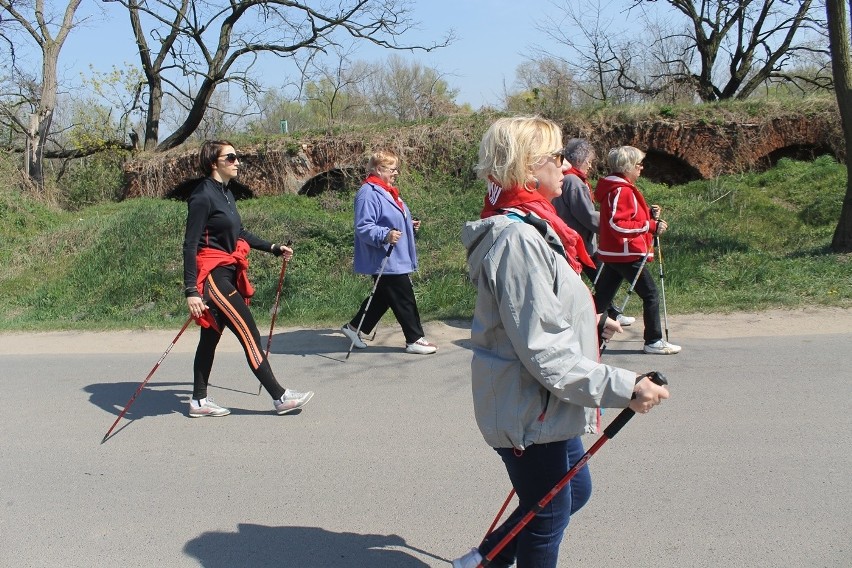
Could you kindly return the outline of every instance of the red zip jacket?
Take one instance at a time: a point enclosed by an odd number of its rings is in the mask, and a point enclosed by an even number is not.
[[[648,252],[647,262],[653,261],[653,235],[657,228],[657,221],[651,217],[650,209],[643,196],[637,187],[616,173],[599,180],[595,192],[595,198],[600,204],[600,220],[598,250],[598,255],[603,262],[616,263],[631,263],[639,260]]]

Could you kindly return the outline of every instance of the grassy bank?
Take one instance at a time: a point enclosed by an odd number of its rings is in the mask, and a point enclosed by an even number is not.
[[[852,258],[827,250],[845,191],[845,168],[827,157],[808,163],[783,160],[774,170],[670,187],[647,183],[641,184],[650,202],[660,203],[671,228],[662,239],[668,313],[721,312],[815,305],[852,307]],[[93,206],[71,213],[50,208],[9,190],[0,190],[0,261],[4,267],[0,280],[0,330],[93,329],[179,326],[187,314],[181,292],[182,269],[181,252],[185,211],[183,202],[143,199]],[[272,240],[293,238],[296,255],[288,268],[277,325],[336,325],[350,317],[369,290],[369,280],[351,272],[353,187],[347,192],[315,198],[288,196],[241,201],[239,206],[247,229]],[[478,217],[484,184],[405,172],[399,184],[413,212],[424,221],[418,244],[421,269],[414,279],[423,319],[470,318],[475,293],[467,281],[459,232],[462,222]],[[252,306],[257,319],[268,324],[281,263],[274,256],[253,252],[250,273],[257,290]],[[639,312],[639,303],[634,299],[627,312]]]

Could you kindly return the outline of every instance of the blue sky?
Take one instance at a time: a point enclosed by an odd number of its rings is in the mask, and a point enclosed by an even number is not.
[[[545,21],[545,13],[554,13],[553,3],[540,0],[525,2],[514,0],[416,0],[412,2],[414,20],[420,21],[419,29],[410,31],[402,40],[408,43],[427,42],[442,37],[451,27],[458,39],[449,47],[432,52],[397,52],[405,59],[418,61],[443,73],[451,87],[458,89],[457,103],[470,103],[475,110],[484,105],[501,105],[504,84],[513,87],[516,66],[524,61],[524,52],[536,38],[534,16]],[[107,72],[114,66],[123,67],[125,62],[138,67],[138,57],[130,34],[128,18],[123,14],[119,5],[114,3],[98,4],[98,14],[94,15],[84,27],[76,29],[69,37],[60,56],[61,73],[68,78],[88,73],[90,64],[96,71]],[[353,57],[369,61],[384,60],[391,52],[364,44]]]

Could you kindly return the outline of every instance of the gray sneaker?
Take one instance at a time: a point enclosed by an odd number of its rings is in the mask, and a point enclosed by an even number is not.
[[[229,409],[221,407],[214,403],[211,398],[207,398],[204,404],[195,408],[190,401],[189,408],[189,416],[194,418],[198,417],[215,416],[213,417],[225,416],[231,413]]]
[[[355,348],[361,349],[365,349],[367,345],[356,331],[357,330],[352,329],[348,323],[346,323],[341,327],[341,331],[347,336],[353,344]]]
[[[438,349],[436,345],[430,342],[424,337],[423,337],[414,342],[406,345],[405,352],[413,354],[434,354]]]
[[[648,354],[658,354],[665,355],[676,354],[681,351],[681,346],[670,343],[662,339],[660,339],[653,343],[644,345],[644,352]]]
[[[636,318],[630,316],[626,316],[623,314],[618,314],[616,318],[617,322],[623,327],[630,326],[635,322]]]
[[[305,393],[301,393],[286,389],[284,394],[280,400],[274,400],[274,406],[275,410],[278,415],[283,415],[301,408],[310,401],[314,394],[313,390]]]

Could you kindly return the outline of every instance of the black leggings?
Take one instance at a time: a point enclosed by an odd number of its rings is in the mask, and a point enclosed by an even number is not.
[[[221,337],[222,330],[227,327],[235,334],[243,348],[250,368],[263,386],[274,399],[279,399],[284,393],[285,389],[278,383],[260,344],[260,335],[252,315],[244,299],[237,290],[235,284],[236,270],[232,267],[217,267],[209,274],[205,282],[204,291],[205,301],[220,330],[202,327],[194,363],[194,379],[193,398],[197,400],[206,398],[208,384],[217,345]]]
[[[659,312],[659,298],[658,291],[653,278],[650,273],[647,263],[643,265],[641,259],[630,263],[605,263],[604,268],[596,286],[595,302],[599,314],[603,307],[611,304],[623,280],[631,283],[642,266],[641,272],[635,286],[634,291],[643,300],[644,344],[651,344],[662,338],[662,329]]]

